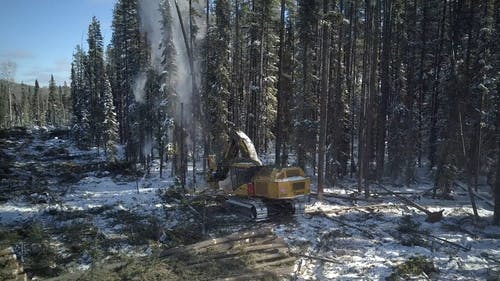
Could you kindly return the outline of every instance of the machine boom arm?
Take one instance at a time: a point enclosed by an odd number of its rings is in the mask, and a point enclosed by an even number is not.
[[[212,179],[218,181],[223,180],[227,177],[229,170],[231,166],[237,159],[243,161],[247,161],[252,163],[257,166],[262,166],[262,162],[259,158],[253,143],[247,135],[241,131],[237,130],[231,132],[229,144],[226,149],[221,160],[217,166],[217,170],[213,172]]]

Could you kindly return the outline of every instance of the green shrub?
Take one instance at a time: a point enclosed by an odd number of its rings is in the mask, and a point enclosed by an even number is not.
[[[439,270],[434,266],[433,262],[427,259],[427,257],[419,256],[412,257],[402,264],[399,265],[393,269],[393,273],[385,280],[390,281],[394,281],[408,278],[408,277],[421,275],[424,273],[428,276],[439,273]]]

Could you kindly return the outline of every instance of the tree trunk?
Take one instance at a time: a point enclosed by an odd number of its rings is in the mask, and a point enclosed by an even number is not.
[[[352,178],[356,170],[356,165],[355,160],[354,149],[356,125],[354,110],[356,102],[355,88],[356,84],[355,82],[357,75],[357,55],[356,48],[358,25],[358,12],[357,14],[358,6],[357,7],[358,1],[354,1],[351,13],[350,20],[350,25],[352,25],[352,38],[353,39],[349,38],[350,44],[350,49],[349,51],[351,59],[351,63],[350,72],[351,74],[348,87],[349,91],[349,102],[351,110],[350,125],[350,177]],[[354,21],[354,24],[351,22]],[[359,141],[359,134],[358,139]]]
[[[358,137],[358,192],[362,192],[364,183],[366,179],[365,173],[368,166],[366,154],[367,126],[366,118],[367,114],[367,99],[368,101],[367,88],[369,60],[368,59],[371,42],[370,35],[363,37],[363,52],[361,92],[359,106],[360,107],[359,114]],[[366,9],[365,16],[365,34],[371,34],[369,23],[370,23],[370,13],[369,0],[365,4]]]
[[[433,84],[433,89],[431,103],[431,116],[430,121],[429,144],[429,160],[431,169],[435,166],[436,162],[437,140],[437,126],[439,103],[440,83],[441,65],[443,57],[442,50],[443,50],[445,29],[447,7],[446,2],[448,0],[443,0],[442,7],[443,5],[442,12],[438,33],[439,39],[438,47],[435,51],[434,56],[434,72],[435,74]]]
[[[496,88],[497,88],[496,103],[496,138],[497,156],[496,179],[494,195],[495,199],[494,215],[493,224],[500,226],[500,81],[497,81]],[[495,26],[496,32],[493,34],[496,34],[497,38],[500,33],[500,0],[495,0],[495,10],[494,14],[495,18]],[[500,46],[497,44],[495,44],[495,49],[497,58],[496,61],[496,69],[500,69],[500,59],[499,61],[500,53]]]
[[[422,158],[423,150],[422,146],[423,136],[423,117],[425,112],[423,111],[424,101],[427,94],[427,79],[425,75],[427,70],[426,64],[427,46],[427,41],[428,9],[428,5],[427,1],[422,1],[422,6],[423,14],[421,22],[421,39],[420,62],[419,80],[420,86],[420,90],[418,98],[418,117],[417,148],[417,152],[418,166],[422,168]]]
[[[384,15],[383,36],[381,66],[381,95],[382,93],[378,118],[378,129],[377,156],[376,162],[377,164],[377,180],[381,181],[384,171],[385,152],[386,130],[386,126],[388,103],[391,92],[390,68],[392,37],[392,0],[384,0]]]
[[[320,111],[320,118],[318,158],[318,194],[321,199],[323,193],[324,183],[324,170],[326,137],[327,113],[328,94],[328,90],[329,62],[330,64],[329,55],[329,44],[330,44],[328,24],[324,18],[325,23],[323,23],[322,32],[322,58],[321,81]],[[328,13],[329,9],[328,4],[328,0],[323,0],[323,12],[325,17]]]
[[[494,197],[495,201],[494,214],[493,224],[500,226],[500,82],[497,82],[497,94],[496,117],[496,138],[497,156],[496,175],[496,179],[494,191]]]
[[[281,0],[281,4],[279,38],[279,61],[278,72],[277,95],[277,113],[275,127],[276,125],[275,132],[276,136],[275,149],[275,162],[278,166],[282,163],[281,157],[283,133],[283,102],[283,93],[284,87],[283,83],[284,59],[284,40],[285,18],[286,0]]]

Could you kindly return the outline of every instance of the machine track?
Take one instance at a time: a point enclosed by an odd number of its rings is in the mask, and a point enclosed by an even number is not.
[[[226,200],[226,202],[232,209],[237,211],[240,214],[257,222],[265,221],[272,217],[295,216],[304,214],[305,208],[305,201],[302,199],[280,200],[269,200],[257,198],[248,198],[234,197]]]
[[[263,201],[257,198],[231,198],[226,201],[227,205],[228,204],[234,209],[243,215],[252,219],[255,221],[263,221],[267,220],[268,216],[268,210],[266,206]]]

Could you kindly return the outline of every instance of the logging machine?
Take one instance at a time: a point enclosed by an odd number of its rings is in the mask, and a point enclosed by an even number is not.
[[[222,189],[229,197],[227,203],[256,221],[262,221],[271,216],[291,215],[303,213],[304,209],[304,197],[310,193],[310,178],[306,176],[303,170],[298,167],[288,167],[280,168],[269,166],[264,166],[258,156],[253,143],[247,135],[240,130],[231,131],[230,139],[221,160],[217,163],[214,154],[208,157],[209,174],[208,181],[214,189]]]

